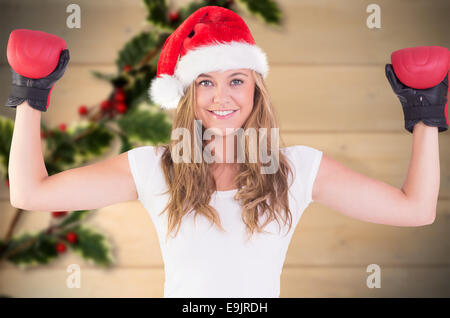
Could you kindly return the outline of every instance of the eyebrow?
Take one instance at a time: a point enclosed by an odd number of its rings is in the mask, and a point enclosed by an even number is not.
[[[235,72],[237,73],[234,73],[228,76],[229,77],[230,77],[241,74],[242,75],[247,76],[246,74],[239,72]],[[202,73],[203,74],[198,75],[198,77],[207,77],[212,78],[212,76]]]

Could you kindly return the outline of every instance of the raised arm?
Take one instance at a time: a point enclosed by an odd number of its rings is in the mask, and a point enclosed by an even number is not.
[[[50,104],[50,94],[56,81],[62,77],[70,59],[69,52],[63,39],[51,34],[40,31],[17,29],[10,33],[7,49],[7,55],[12,74],[12,89],[5,106],[16,109],[16,117],[10,153],[8,172],[10,185],[10,200],[13,206],[23,209],[45,211],[93,209],[102,207],[118,202],[132,200],[137,198],[137,192],[128,162],[128,153],[124,153],[110,159],[88,166],[68,170],[49,177],[44,162],[41,148],[40,129],[41,112],[46,112]]]
[[[324,154],[314,183],[312,195],[313,200],[353,218],[368,222],[399,226],[420,226],[433,223],[435,218],[440,179],[439,174],[439,163],[438,132],[436,127],[429,127],[420,122],[414,126],[412,153],[407,176],[403,186],[399,189],[381,181],[368,177],[350,169],[337,161]]]
[[[413,143],[410,163],[406,179],[402,187],[398,189],[383,182],[367,177],[349,169],[338,162],[324,155],[313,188],[313,200],[324,204],[349,216],[369,222],[401,226],[417,226],[431,224],[435,220],[440,181],[438,133],[447,131],[449,122],[448,117],[449,77],[450,54],[447,48],[436,46],[424,46],[404,49],[393,52],[391,56],[392,64],[386,64],[385,68],[386,76],[394,92],[401,102],[405,121],[405,129],[413,134]]]

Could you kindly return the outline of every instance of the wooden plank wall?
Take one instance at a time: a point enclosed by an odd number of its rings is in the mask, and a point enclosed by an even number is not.
[[[357,171],[400,188],[406,175],[413,137],[405,131],[401,107],[384,75],[384,66],[393,50],[420,45],[438,45],[450,47],[449,1],[419,1],[376,1],[381,8],[382,29],[367,29],[365,22],[367,1],[307,0],[277,0],[283,12],[284,24],[278,28],[264,25],[259,18],[242,14],[251,29],[256,41],[268,54],[270,69],[267,81],[280,121],[282,137],[288,145],[301,144],[317,148]],[[395,227],[358,221],[313,202],[305,212],[291,242],[281,279],[281,297],[450,297],[450,159],[450,136],[448,132],[440,135],[441,184],[436,222],[432,225],[421,227]],[[140,0],[114,1],[78,1],[82,11],[82,29],[68,29],[65,25],[67,1],[43,0],[38,2],[3,0],[0,12],[0,57],[1,99],[5,101],[9,92],[10,74],[5,52],[9,33],[16,28],[40,29],[64,37],[71,52],[71,60],[67,71],[52,93],[52,107],[42,118],[50,127],[77,119],[77,109],[80,104],[95,104],[109,93],[110,86],[89,75],[90,70],[113,72],[117,52],[130,37],[146,27],[144,9]],[[106,207],[93,214],[87,222],[106,233],[114,246],[115,268],[103,271],[72,254],[68,254],[49,265],[23,271],[9,264],[0,264],[0,294],[22,297],[163,297],[164,269],[154,226],[142,205],[136,200]],[[50,213],[30,211],[20,221],[16,234],[26,231],[36,231],[49,223]],[[13,211],[9,203],[9,194],[2,182],[0,196],[0,235],[4,236]],[[66,289],[67,266],[73,263],[80,264],[82,271],[82,285],[80,289]],[[381,268],[381,288],[369,289],[366,285],[368,264],[378,264]],[[0,107],[1,115],[14,118],[14,111]],[[174,8],[188,1],[172,1]],[[107,156],[117,154],[118,147]]]

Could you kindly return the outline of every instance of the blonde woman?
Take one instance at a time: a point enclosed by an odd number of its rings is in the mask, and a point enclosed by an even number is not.
[[[121,202],[138,199],[147,210],[156,227],[165,267],[164,297],[279,297],[281,272],[290,240],[304,210],[314,201],[363,221],[400,226],[418,226],[433,223],[439,188],[438,127],[442,121],[416,121],[414,131],[414,146],[410,169],[403,188],[399,189],[351,170],[314,148],[301,145],[280,147],[276,117],[265,82],[268,71],[266,55],[255,43],[245,22],[234,12],[220,7],[208,6],[197,10],[182,23],[166,41],[159,59],[157,73],[149,91],[152,100],[165,109],[176,108],[172,139],[168,145],[138,147],[102,162],[66,171],[49,177],[44,164],[40,144],[40,115],[48,109],[50,92],[55,81],[61,77],[68,62],[68,52],[63,41],[49,41],[49,35],[42,35],[41,41],[34,42],[30,33],[24,33],[16,41],[28,41],[38,49],[41,43],[52,43],[50,64],[33,74],[28,73],[32,61],[26,64],[10,58],[15,88],[6,105],[18,108],[11,149],[9,167],[11,202],[16,207],[42,211],[95,209]],[[37,79],[26,85],[31,74]],[[242,139],[235,132],[244,132]],[[49,75],[48,69],[55,70]]]

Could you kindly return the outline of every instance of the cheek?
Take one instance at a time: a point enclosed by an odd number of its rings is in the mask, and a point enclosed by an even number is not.
[[[242,125],[249,117],[252,111],[252,106],[245,106],[245,110],[244,108],[241,115],[241,121],[240,125]]]
[[[194,109],[194,116],[196,120],[200,120],[201,121],[203,126],[208,127],[209,127],[209,123],[211,120],[211,118],[207,115],[209,114],[205,111],[205,107],[197,103],[197,104]]]
[[[196,99],[196,103],[194,107],[194,114],[197,119],[201,119],[199,118],[204,117],[202,110],[204,107],[204,101],[203,103],[201,97],[197,96]]]
[[[253,101],[253,96],[251,93],[247,93],[246,92],[245,97],[243,97],[241,105],[242,105],[242,113],[246,115],[247,116],[252,112],[254,100]]]

